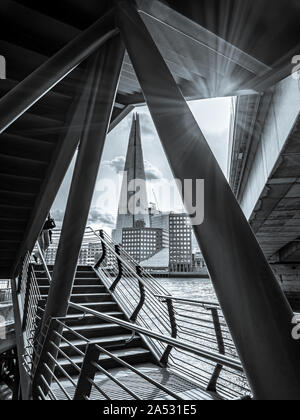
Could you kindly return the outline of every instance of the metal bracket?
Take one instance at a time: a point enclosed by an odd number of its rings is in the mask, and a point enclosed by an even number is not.
[[[171,334],[172,338],[177,338],[178,329],[177,328],[176,317],[175,313],[172,299],[166,297],[165,301],[167,305],[169,316],[171,327]],[[161,358],[160,362],[163,366],[167,366],[170,355],[173,348],[173,346],[169,345],[168,345],[164,353]]]
[[[111,285],[109,290],[112,292],[114,292],[114,291],[117,286],[123,275],[123,268],[121,260],[117,256],[118,274],[112,285]],[[115,245],[115,250],[116,254],[120,257],[121,253],[120,251],[120,247],[119,245]]]
[[[98,269],[102,263],[105,259],[107,255],[107,251],[105,242],[104,241],[104,234],[103,230],[100,230],[99,233],[101,239],[102,249],[102,254],[100,258],[96,264],[95,265],[95,269]]]
[[[130,318],[130,321],[135,322],[145,302],[146,295],[145,290],[144,284],[140,281],[139,280],[140,299],[140,301],[137,307],[134,312]],[[140,266],[136,266],[136,271],[139,277],[143,276],[142,275],[142,270]]]
[[[210,308],[212,313],[213,322],[216,336],[218,348],[220,354],[225,355],[225,346],[223,338],[221,325],[218,310],[217,308]],[[216,393],[217,391],[217,383],[223,368],[223,366],[219,364],[217,364],[215,368],[209,383],[206,390],[210,392]]]

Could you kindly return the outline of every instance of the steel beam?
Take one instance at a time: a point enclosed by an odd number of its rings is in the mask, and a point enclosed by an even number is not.
[[[110,39],[116,35],[118,31],[115,27],[113,11],[110,11],[89,28],[73,40],[20,83],[0,100],[0,135],[4,131],[49,91],[89,56],[96,51]]]
[[[116,1],[117,7],[117,22],[155,124],[175,178],[180,180],[191,179],[205,179],[205,219],[203,224],[194,226],[194,231],[205,258],[220,303],[237,348],[255,398],[262,400],[299,400],[300,390],[300,341],[293,340],[291,334],[293,313],[276,280],[253,233],[200,129],[151,36],[139,15],[134,1]],[[190,198],[186,203],[187,210],[190,214],[193,203]]]
[[[133,111],[135,107],[132,105],[127,105],[124,109],[124,110],[120,112],[120,113],[111,123],[109,129],[109,133],[119,124]]]
[[[93,94],[89,104],[85,127],[76,162],[61,234],[52,281],[49,293],[43,322],[52,317],[64,317],[67,312],[68,304],[72,289],[80,251],[93,195],[101,158],[115,100],[125,51],[119,35],[107,43],[99,53],[94,56],[96,70],[93,83]]]

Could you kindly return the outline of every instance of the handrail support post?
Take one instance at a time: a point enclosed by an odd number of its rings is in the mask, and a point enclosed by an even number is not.
[[[77,385],[73,400],[84,400],[89,397],[93,386],[91,381],[94,381],[97,369],[93,364],[93,362],[98,362],[101,353],[99,348],[94,344],[87,344],[86,350],[83,363]]]
[[[166,303],[167,305],[170,322],[171,328],[171,337],[176,339],[177,337],[178,332],[176,318],[173,301],[170,298],[166,297]],[[160,361],[162,365],[167,366],[171,352],[173,348],[173,346],[172,345],[168,345]]]

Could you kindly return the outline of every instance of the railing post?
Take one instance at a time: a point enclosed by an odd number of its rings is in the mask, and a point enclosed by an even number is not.
[[[41,350],[39,354],[35,355],[35,365],[33,368],[32,374],[33,378],[32,383],[32,391],[33,399],[37,398],[38,394],[38,387],[40,386],[45,392],[43,393],[47,394],[48,392],[44,383],[40,378],[43,375],[50,387],[52,381],[52,377],[47,370],[44,365],[49,359],[48,353],[52,354],[57,359],[57,350],[49,343],[52,341],[56,341],[55,331],[60,331],[61,327],[56,319],[51,319],[48,325],[44,327],[46,330],[45,338],[41,344]],[[50,369],[55,370],[54,365],[52,361],[50,361],[49,364]]]
[[[22,272],[20,272],[16,279],[17,290],[16,291],[17,295],[19,295],[21,291],[22,283]]]
[[[135,322],[145,302],[146,294],[145,288],[143,283],[139,279],[139,286],[140,296],[140,300],[138,305],[134,312],[130,318],[130,321]],[[142,277],[142,270],[140,266],[137,266],[136,269],[137,275],[140,277]]]
[[[33,268],[31,264],[29,264],[27,275],[26,287],[24,305],[23,311],[22,326],[22,330],[25,331],[27,323],[28,313],[29,306],[29,302],[31,287],[31,282],[32,278]]]
[[[123,266],[120,258],[117,258],[121,256],[120,247],[119,245],[115,245],[115,251],[118,257],[116,257],[117,259],[118,273],[116,278],[113,283],[110,287],[110,291],[114,293],[115,289],[117,286],[123,275]]]
[[[41,264],[44,268],[49,284],[51,284],[52,279],[47,265],[43,251],[42,251],[39,243],[38,240],[36,244],[41,261]]]
[[[95,376],[97,369],[93,364],[93,362],[98,362],[101,353],[98,347],[94,344],[88,344],[86,350],[83,363],[77,385],[75,393],[73,400],[84,400],[89,397],[92,389],[92,381],[94,381]]]
[[[23,263],[18,276],[17,277],[18,280],[16,284],[17,286],[17,294],[20,294],[22,289],[22,285],[24,280],[24,273],[26,270],[26,275],[27,275],[29,263],[30,263],[30,256],[28,252],[23,259]]]
[[[211,310],[213,321],[216,336],[218,348],[219,353],[225,355],[225,346],[223,338],[222,331],[219,314],[217,308],[211,308]],[[207,391],[216,393],[217,391],[217,382],[220,376],[223,366],[219,364],[215,367],[215,368],[210,381],[207,387]]]
[[[42,331],[42,326],[43,316],[46,304],[46,300],[45,299],[41,299],[38,304],[36,313],[36,317],[37,321],[36,324],[36,328],[33,339],[33,347],[36,351],[35,347],[35,344],[38,343],[39,338]]]
[[[171,298],[166,298],[166,300],[168,311],[170,321],[171,329],[171,337],[176,339],[177,337],[178,330],[177,329],[176,314],[175,316],[174,306],[173,302]],[[168,345],[160,361],[162,365],[167,366],[168,364],[169,357],[174,346]]]
[[[101,240],[102,250],[102,254],[98,261],[95,265],[95,269],[98,269],[102,263],[105,259],[107,255],[107,250],[106,245],[104,239],[104,234],[103,230],[100,230],[99,233]]]

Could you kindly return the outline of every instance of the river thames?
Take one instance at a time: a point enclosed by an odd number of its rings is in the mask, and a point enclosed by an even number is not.
[[[160,278],[158,280],[162,287],[164,287],[169,293],[175,297],[179,297],[203,301],[216,302],[217,300],[212,284],[210,279],[196,278]]]

